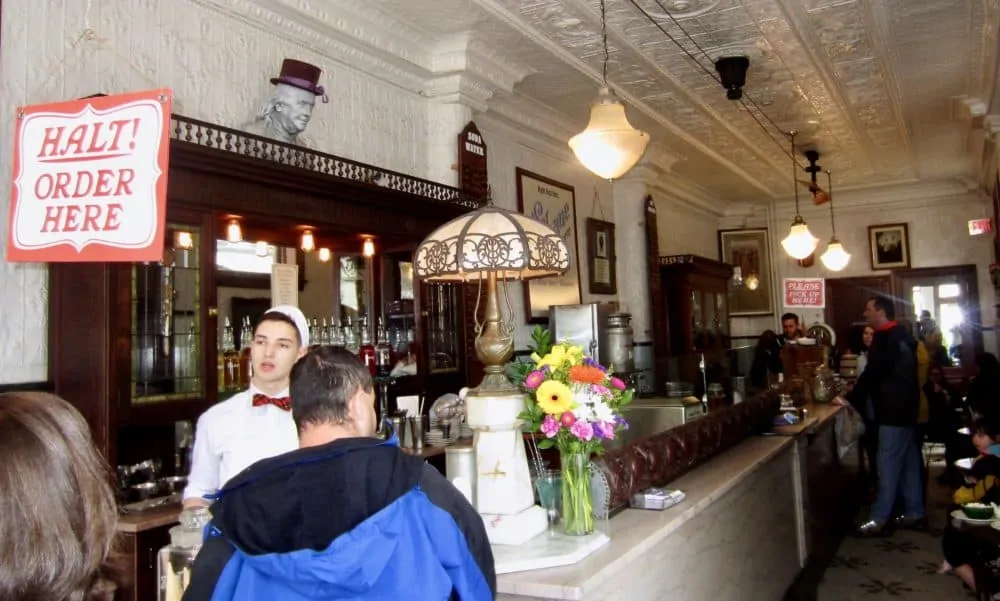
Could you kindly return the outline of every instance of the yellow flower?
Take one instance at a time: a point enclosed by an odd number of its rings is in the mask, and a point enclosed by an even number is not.
[[[570,388],[561,382],[553,380],[547,380],[541,384],[535,392],[537,401],[540,408],[546,413],[551,415],[558,416],[571,409],[573,404],[573,394]]]
[[[557,369],[566,359],[565,349],[558,345],[553,347],[548,354],[536,361],[536,368],[540,368],[546,365],[550,365],[553,369]]]

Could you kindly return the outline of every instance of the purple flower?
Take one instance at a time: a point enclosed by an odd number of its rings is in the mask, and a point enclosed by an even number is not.
[[[603,366],[598,362],[591,357],[585,357],[583,360],[583,364],[590,367],[594,367],[602,371],[606,372],[607,368]]]
[[[575,423],[570,429],[571,433],[579,439],[585,442],[590,441],[594,436],[594,430],[590,423],[586,421],[580,420]]]
[[[594,433],[599,438],[606,440],[615,440],[615,426],[613,423],[603,422],[596,422],[593,426]]]
[[[526,378],[524,382],[525,388],[532,390],[537,389],[543,382],[545,378],[545,372],[537,370],[530,373]]]
[[[612,377],[610,381],[611,386],[619,390],[625,390],[626,386],[624,382],[620,379],[616,377]]]
[[[545,434],[547,438],[553,438],[558,432],[561,426],[559,422],[551,415],[546,415],[541,425],[541,431]]]
[[[616,424],[621,427],[625,430],[629,430],[630,428],[629,423],[621,416],[616,416]]]

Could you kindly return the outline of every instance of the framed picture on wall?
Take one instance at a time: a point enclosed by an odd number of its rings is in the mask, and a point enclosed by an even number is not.
[[[770,315],[774,313],[772,301],[772,277],[768,229],[734,229],[719,231],[719,252],[721,261],[740,268],[743,284],[740,288],[729,286],[729,315],[733,317]]]
[[[617,294],[615,242],[615,224],[607,221],[590,218],[586,218],[586,252],[588,268],[589,292],[593,294]]]
[[[910,257],[908,235],[908,225],[904,223],[894,224],[873,225],[868,227],[871,267],[873,271],[891,269],[910,268]]]
[[[581,300],[575,202],[575,193],[573,187],[516,167],[518,211],[543,223],[562,236],[569,250],[571,265],[567,273],[562,276],[527,281],[524,285],[526,319],[528,323],[547,323],[550,305],[580,304]]]

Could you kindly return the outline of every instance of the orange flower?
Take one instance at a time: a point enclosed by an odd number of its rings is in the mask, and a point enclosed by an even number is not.
[[[583,365],[578,365],[570,368],[569,375],[571,381],[579,383],[592,384],[602,384],[607,374],[600,369],[595,367]]]

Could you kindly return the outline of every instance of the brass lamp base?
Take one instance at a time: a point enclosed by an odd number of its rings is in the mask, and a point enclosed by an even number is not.
[[[484,365],[485,374],[483,380],[475,387],[469,390],[470,396],[494,396],[520,393],[506,375],[505,371],[507,363],[513,355],[514,346],[512,332],[505,332],[502,323],[496,272],[489,272],[487,276],[485,318],[482,328],[475,340],[476,355]]]

